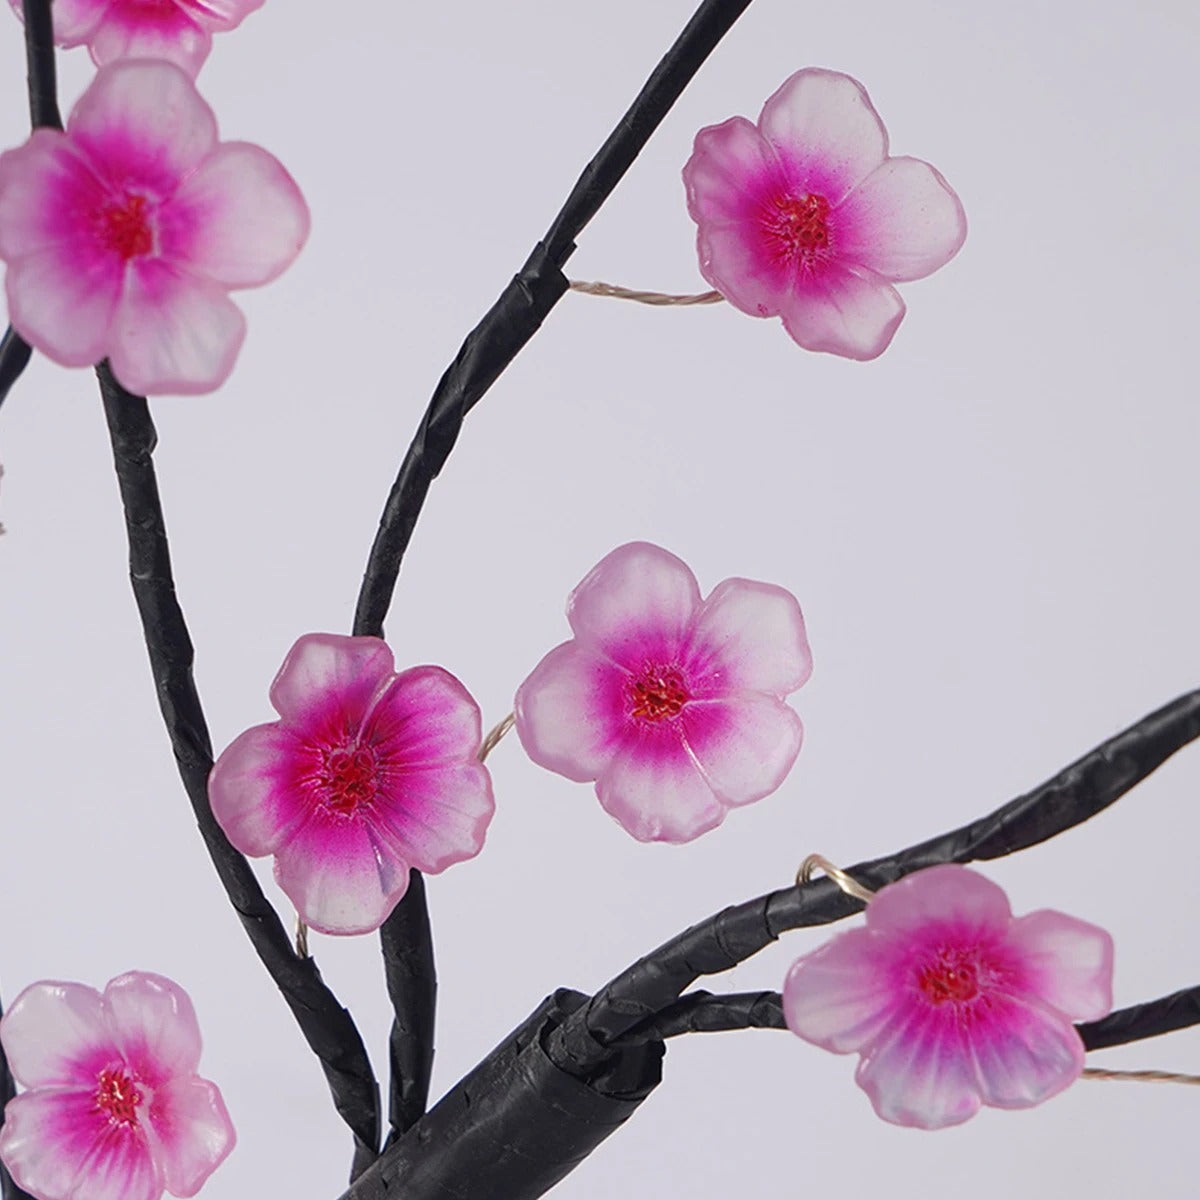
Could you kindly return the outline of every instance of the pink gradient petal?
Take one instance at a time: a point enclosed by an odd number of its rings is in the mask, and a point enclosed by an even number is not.
[[[680,718],[688,746],[716,797],[732,807],[760,800],[777,790],[793,766],[801,746],[803,732],[800,719],[790,707],[773,697],[749,693],[722,700],[696,701],[685,706]]]
[[[0,257],[10,262],[32,253],[66,243],[81,249],[91,240],[78,231],[76,212],[95,209],[107,192],[87,163],[80,157],[64,134],[57,130],[38,128],[24,145],[0,155]]]
[[[195,1011],[187,993],[171,980],[151,973],[136,971],[114,978],[105,989],[106,1022],[122,1052],[122,1057],[139,1079],[155,1088],[173,1076],[193,1074],[198,1067],[201,1049],[201,1039]]]
[[[874,1041],[895,1015],[896,997],[887,977],[876,969],[873,934],[863,928],[840,935],[819,949],[799,959],[788,972],[783,991],[783,1008],[788,1027],[797,1035],[829,1051],[842,1054],[860,1050]]]
[[[173,4],[151,9],[142,4],[120,0],[110,5],[107,13],[89,40],[90,54],[98,67],[124,59],[155,59],[169,61],[182,69],[194,78],[211,51],[212,35],[192,19],[181,5]]]
[[[1036,981],[1035,987],[1038,997],[1074,1021],[1093,1021],[1106,1016],[1113,1008],[1112,982],[1114,963],[1114,947],[1111,935],[1099,927],[1053,910],[1038,910],[1014,921],[1009,932],[1009,943],[1023,956]]]
[[[219,1090],[208,1081],[193,1076],[171,1080],[155,1092],[148,1114],[151,1135],[157,1143],[157,1156],[161,1164],[165,1188],[174,1196],[187,1198],[197,1194],[207,1179],[235,1147],[236,1135]]]
[[[117,179],[152,190],[160,199],[170,195],[184,176],[196,169],[217,145],[217,126],[211,108],[203,101],[189,77],[180,69],[168,63],[150,60],[133,60],[116,63],[99,72],[70,115],[66,131]]]
[[[54,246],[23,257],[9,265],[5,279],[10,319],[17,332],[53,361],[65,366],[78,367],[92,364],[104,356],[119,301],[122,277],[119,263],[113,258],[73,254],[71,246]]]
[[[474,759],[482,742],[481,714],[471,695],[460,681],[441,667],[425,665],[408,669],[398,674],[382,693],[362,727],[363,739],[375,748],[387,771]]]
[[[495,808],[490,775],[481,763],[399,771],[389,778],[386,792],[377,798],[372,813],[381,834],[391,842],[397,856],[425,873],[436,874],[455,863],[470,859],[479,853]]]
[[[971,930],[1004,932],[1013,916],[1005,892],[998,885],[978,873],[958,864],[942,864],[914,873],[880,890],[865,910],[869,930],[890,935],[909,935],[921,932],[929,927],[952,923],[968,937]]]
[[[52,0],[53,27],[56,44],[66,48],[84,43],[103,17],[112,0]],[[12,6],[23,19],[23,0],[11,0]]]
[[[772,143],[793,179],[808,191],[807,172],[817,168],[823,177],[823,192],[830,203],[835,205],[887,157],[888,135],[863,86],[845,74],[809,67],[793,74],[765,103],[758,125],[763,136]],[[828,187],[836,180],[837,190]]]
[[[184,10],[191,14],[193,18],[200,23],[214,28],[231,29],[237,26],[246,16],[262,7],[265,0],[176,0]]]
[[[178,189],[172,209],[172,227],[163,240],[163,255],[185,263],[190,269],[233,289],[260,285],[273,280],[293,262],[307,239],[311,223],[307,206],[295,181],[275,158],[257,146],[238,142],[222,144]]]
[[[530,759],[542,766],[577,782],[594,781],[622,744],[619,733],[626,717],[619,704],[629,674],[573,641],[560,645],[548,653],[518,689],[514,705],[517,732]]]
[[[80,1179],[70,1200],[158,1200],[162,1193],[163,1183],[143,1130],[109,1126],[102,1131],[94,1150],[81,1169]]]
[[[350,732],[357,732],[362,716],[376,695],[392,677],[394,659],[390,649],[382,639],[315,633],[301,636],[292,647],[271,686],[269,699],[277,712],[298,731],[314,738],[340,739]]]
[[[965,1122],[979,1110],[981,1103],[974,1063],[954,1013],[913,1007],[906,1022],[899,1024],[861,1060],[854,1078],[867,1093],[878,1115],[891,1123],[926,1129],[942,1128]]]
[[[988,1017],[970,1038],[970,1049],[976,1065],[980,1091],[984,1104],[1006,1109],[1021,1109],[1039,1104],[1064,1090],[1079,1076],[1084,1066],[1085,1052],[1082,1040],[1073,1025],[1059,1013],[1048,1010],[1038,1002],[993,995]]]
[[[735,307],[750,315],[764,317],[779,315],[789,303],[794,283],[794,272],[762,253],[761,238],[754,226],[746,223],[713,225],[705,223],[699,226],[697,237],[700,270],[703,277]]]
[[[785,178],[773,148],[761,135],[753,124],[742,117],[733,117],[718,125],[703,128],[696,134],[693,152],[683,170],[689,212],[695,221],[717,224],[743,220],[753,215],[764,191],[785,186]]]
[[[307,925],[321,932],[335,935],[367,933],[379,927],[407,889],[409,873],[407,864],[395,858],[392,849],[363,820],[320,809],[314,810],[308,822],[276,853],[275,878]]]
[[[101,994],[94,989],[77,983],[45,981],[31,985],[18,995],[0,1021],[0,1038],[13,1075],[23,1086],[32,1088],[86,1086],[90,1091],[99,1072],[119,1054],[105,1019]]]
[[[727,811],[679,740],[668,733],[661,736],[653,735],[640,743],[633,741],[606,766],[598,778],[596,789],[601,805],[638,841],[688,842],[721,823]]]
[[[256,726],[240,734],[218,758],[209,776],[208,793],[214,815],[233,845],[243,853],[253,856],[272,854],[291,836],[308,815],[310,804],[305,790],[298,786],[297,771],[290,769],[297,756],[308,758],[295,733],[280,724]]]
[[[735,578],[721,582],[705,601],[690,635],[686,669],[694,695],[719,695],[748,689],[782,698],[801,687],[812,674],[812,658],[800,605],[791,593],[776,585]]]
[[[147,258],[130,263],[126,291],[114,314],[110,359],[113,373],[125,388],[136,394],[197,394],[215,390],[230,374],[246,333],[245,318],[218,284],[180,272],[162,260]]]
[[[799,285],[782,310],[784,326],[795,341],[805,349],[831,353],[860,361],[868,361],[879,356],[889,345],[905,313],[904,302],[894,288],[883,279],[868,272],[857,272],[829,262],[820,273]]]
[[[920,280],[947,263],[960,250],[967,233],[966,216],[959,198],[936,169],[922,160],[899,156],[880,164],[848,198],[841,211],[843,234],[837,247],[847,262],[862,266],[891,281]]]
[[[701,600],[698,585],[690,569],[677,556],[649,543],[635,542],[617,548],[600,561],[571,593],[566,613],[579,642],[621,666],[640,669],[647,655],[677,656]]]

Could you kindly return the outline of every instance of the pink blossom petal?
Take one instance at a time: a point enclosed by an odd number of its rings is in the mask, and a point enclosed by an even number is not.
[[[764,254],[756,227],[749,223],[735,224],[703,224],[698,227],[697,240],[700,270],[705,280],[736,308],[753,316],[766,317],[779,315],[789,303],[794,281],[794,272],[776,259]]]
[[[568,600],[568,618],[579,642],[623,667],[640,668],[647,656],[677,655],[701,600],[698,585],[690,569],[676,556],[656,546],[640,541],[619,547],[606,556],[575,588]]]
[[[170,195],[182,177],[196,169],[217,145],[217,126],[211,108],[205,103],[186,74],[172,64],[151,60],[131,60],[114,64],[99,73],[72,111],[67,126],[68,133],[111,173],[154,191],[160,199]]]
[[[212,1173],[233,1149],[236,1139],[234,1129],[218,1089],[206,1080],[193,1076],[173,1079],[155,1092],[148,1114],[151,1135],[156,1142],[166,1188],[172,1195],[184,1198],[194,1196]]]
[[[425,665],[408,669],[398,674],[380,696],[373,710],[362,726],[364,740],[373,746],[387,769],[401,769],[475,759],[482,741],[481,716],[477,705],[463,684],[449,672],[437,666]]]
[[[0,256],[11,262],[22,256],[68,242],[81,247],[90,240],[79,235],[77,213],[96,209],[104,198],[105,189],[87,163],[77,154],[64,134],[57,130],[38,128],[24,145],[0,155]]]
[[[898,1024],[860,1062],[855,1078],[868,1094],[878,1115],[889,1122],[912,1127],[935,1129],[965,1122],[978,1111],[982,1103],[973,1059],[964,1042],[962,1029],[950,1004],[943,1010],[923,1009],[914,1005],[906,1022]]]
[[[517,732],[527,753],[534,762],[578,782],[595,780],[621,744],[617,731],[622,727],[625,714],[618,710],[620,691],[628,673],[571,640],[549,651],[517,691],[514,707]]]
[[[859,1050],[873,1041],[894,1016],[896,1001],[890,982],[874,965],[874,936],[866,929],[856,929],[840,935],[795,963],[788,974],[783,991],[783,1008],[789,1028],[800,1037],[834,1053],[847,1053]]]
[[[736,578],[722,581],[707,598],[692,631],[688,653],[688,675],[693,694],[704,695],[750,690],[782,697],[800,688],[811,675],[812,661],[803,617],[797,599],[782,587]]]
[[[129,263],[126,289],[113,319],[110,359],[113,372],[122,385],[135,394],[194,394],[212,391],[229,376],[246,333],[245,318],[218,284],[182,272],[161,259],[141,258]]]
[[[480,763],[400,771],[389,779],[387,791],[378,797],[373,808],[373,819],[379,823],[380,833],[393,843],[397,856],[423,872],[434,874],[480,853],[495,808],[489,772]]]
[[[153,1087],[176,1075],[190,1075],[197,1070],[201,1051],[201,1039],[195,1011],[187,993],[170,979],[150,973],[135,971],[115,978],[106,987],[104,995],[107,1022],[126,1062],[141,1080]]]
[[[758,127],[775,149],[798,185],[809,191],[808,173],[816,169],[822,174],[821,191],[834,206],[885,159],[888,147],[887,132],[862,86],[846,74],[810,67],[793,74],[764,105]]]
[[[110,1126],[103,1131],[93,1152],[81,1169],[80,1179],[71,1200],[160,1200],[163,1184],[143,1131],[117,1126]]]
[[[1072,1020],[1081,1021],[1097,1020],[1107,1015],[1113,1007],[1112,983],[1114,950],[1111,935],[1099,927],[1052,910],[1039,910],[1015,920],[1009,931],[1009,942],[1024,958],[1036,980],[1035,991],[1040,998]]]
[[[827,263],[819,273],[798,286],[782,311],[784,326],[795,341],[805,349],[827,352],[866,362],[879,356],[889,345],[905,313],[904,301],[886,280],[865,271],[856,272],[834,263]]]
[[[700,130],[695,137],[693,153],[683,170],[689,212],[695,221],[718,224],[742,220],[752,216],[764,191],[785,186],[785,179],[774,150],[751,122],[740,116]]]
[[[53,0],[52,9],[55,43],[66,48],[84,43],[100,21],[111,4],[111,0]],[[11,0],[12,6],[23,19],[23,0]]]
[[[253,856],[272,854],[284,843],[306,818],[310,807],[294,766],[296,758],[308,758],[296,734],[279,723],[254,727],[240,734],[218,758],[209,776],[208,791],[214,815],[231,842],[243,853]]]
[[[379,928],[408,886],[409,866],[395,858],[392,850],[364,821],[319,808],[314,810],[308,822],[276,853],[275,878],[306,923],[318,931],[334,935],[366,933]]]
[[[265,0],[175,0],[198,21],[214,28],[232,29],[251,13],[261,8]]]
[[[0,1036],[13,1076],[25,1087],[70,1087],[80,1085],[92,1087],[98,1074],[117,1054],[116,1044],[104,1018],[101,994],[94,989],[77,983],[47,981],[31,985],[18,996],[0,1021]]]
[[[963,938],[970,937],[970,931],[1004,930],[1013,916],[1004,890],[981,874],[957,864],[942,864],[914,873],[880,890],[865,910],[869,930],[890,935],[919,933],[927,927],[950,923],[963,930]]]
[[[720,824],[727,810],[716,796],[679,740],[671,741],[669,735],[630,744],[604,768],[597,781],[596,790],[601,804],[632,836],[641,841],[687,842]]]
[[[273,280],[293,262],[308,236],[310,221],[308,208],[297,185],[278,160],[257,146],[236,142],[223,144],[178,189],[173,206],[171,236],[164,236],[163,253],[229,288],[259,286]]]
[[[984,1103],[1007,1110],[1034,1106],[1064,1090],[1079,1076],[1084,1066],[1085,1050],[1079,1034],[1066,1018],[1046,1009],[1039,1002],[993,994],[987,1020],[974,1030],[970,1046],[977,1068],[980,1092]]]
[[[90,39],[89,46],[93,61],[99,66],[126,59],[158,59],[174,63],[193,78],[211,52],[212,35],[196,23],[178,3],[160,4],[152,8],[142,3],[131,4],[118,2],[110,5],[108,11]]]
[[[394,665],[393,653],[382,639],[317,633],[301,636],[292,647],[271,686],[270,699],[277,712],[299,731],[319,740],[341,738],[351,731],[357,732],[364,712],[374,697],[391,678]]]
[[[790,707],[773,697],[748,693],[721,700],[703,700],[686,704],[681,715],[686,741],[714,794],[727,805],[749,804],[772,793],[780,786],[794,764],[800,749],[803,733],[800,719]]]
[[[842,235],[837,248],[847,261],[864,267],[891,281],[905,281],[923,278],[944,265],[960,250],[967,233],[966,218],[960,200],[937,170],[927,163],[910,157],[897,157],[880,164],[850,196],[840,211]]]

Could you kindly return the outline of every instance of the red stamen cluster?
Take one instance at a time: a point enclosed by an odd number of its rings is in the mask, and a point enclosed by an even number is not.
[[[101,210],[98,219],[98,235],[103,245],[126,261],[149,254],[153,248],[153,235],[148,214],[148,203],[144,196],[133,194],[124,197],[121,201],[110,204]]]
[[[105,1069],[100,1074],[94,1100],[98,1109],[107,1115],[111,1123],[127,1126],[134,1126],[138,1124],[136,1109],[143,1099],[131,1078],[126,1072],[119,1069]]]
[[[320,782],[324,795],[323,799],[326,807],[339,814],[352,815],[360,805],[371,803],[377,792],[377,763],[374,755],[367,747],[351,746],[326,752]]]
[[[676,669],[649,665],[632,684],[630,690],[632,704],[631,715],[650,722],[656,722],[677,717],[690,697],[682,678]]]

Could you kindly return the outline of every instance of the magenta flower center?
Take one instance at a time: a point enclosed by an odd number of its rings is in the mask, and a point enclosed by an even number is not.
[[[374,800],[378,789],[378,766],[374,753],[364,746],[348,746],[326,752],[320,782],[324,794],[323,801],[327,808],[339,814],[353,815],[359,807]]]
[[[149,254],[153,248],[154,237],[149,217],[147,198],[136,194],[128,194],[121,199],[108,204],[99,211],[97,222],[97,234],[102,245],[116,254],[125,261]]]
[[[827,256],[830,246],[830,233],[827,220],[831,206],[824,196],[814,194],[796,195],[787,194],[774,197],[768,204],[762,219],[762,229],[766,245],[773,258],[789,264],[810,267]]]
[[[680,673],[674,668],[650,665],[630,683],[629,694],[632,716],[650,722],[656,722],[677,717],[691,697]]]
[[[100,1074],[94,1099],[97,1109],[106,1114],[112,1123],[127,1126],[138,1125],[136,1107],[142,1103],[142,1097],[129,1075],[120,1069],[106,1069]]]
[[[981,995],[980,966],[976,953],[972,950],[958,949],[942,949],[918,968],[917,984],[924,997],[936,1006],[949,1002],[966,1003]]]

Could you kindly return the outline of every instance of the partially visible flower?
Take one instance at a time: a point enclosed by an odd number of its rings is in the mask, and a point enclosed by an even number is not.
[[[752,316],[781,316],[786,330],[801,347],[861,360],[874,359],[888,346],[904,314],[904,303],[891,283],[924,278],[954,257],[966,237],[966,220],[959,198],[931,165],[910,157],[888,157],[888,135],[861,84],[846,75],[811,67],[797,72],[766,102],[756,126],[741,116],[701,130],[683,172],[690,214],[697,223],[701,274],[736,307]]]
[[[866,905],[866,927],[843,933],[793,965],[784,986],[783,1005],[788,1025],[798,1036],[836,1053],[859,1053],[856,1082],[867,1092],[878,1115],[891,1123],[933,1129],[965,1122],[984,1105],[1008,1109],[1032,1107],[1066,1089],[1084,1069],[1084,1045],[1072,1022],[1100,1019],[1112,1008],[1113,943],[1105,930],[1058,912],[1043,909],[1014,919],[1004,891],[981,875],[957,864],[927,868],[881,890]]]
[[[134,393],[198,393],[214,390],[229,375],[245,335],[245,318],[226,293],[270,282],[293,261],[307,237],[310,216],[298,187],[278,161],[259,147],[240,142],[219,143],[214,115],[183,71],[165,62],[129,61],[102,68],[71,114],[65,132],[39,128],[24,146],[0,155],[0,257],[7,262],[6,287],[11,322],[19,334],[54,361],[69,366],[90,365],[107,356],[118,380]]]
[[[213,34],[234,29],[245,17],[262,6],[265,0],[53,0],[52,10],[55,42],[64,48],[87,44],[93,61],[99,66],[124,58],[162,59],[176,63],[194,78],[211,51]],[[9,0],[19,17],[23,12],[23,0]]]
[[[778,788],[794,763],[802,742],[802,722],[782,698],[802,686],[812,669],[802,613],[794,596],[778,586],[735,578],[722,581],[703,602],[695,576],[680,559],[653,544],[633,543],[615,549],[594,568],[568,597],[567,616],[575,636],[546,655],[518,690],[515,703],[516,729],[532,760],[577,782],[594,781],[600,803],[628,832],[641,841],[687,842],[722,823],[729,807],[757,801]]]
[[[15,1079],[27,1089],[7,1103],[0,1135],[0,1157],[17,1184],[39,1200],[157,1200],[165,1190],[178,1197],[192,1197],[235,1146],[235,1133],[217,1086],[196,1074],[202,1045],[193,1005],[181,987],[161,976],[134,970],[109,982],[103,993],[79,983],[38,982],[23,990],[0,1022],[0,1039]]]
[[[246,730],[219,756],[208,780],[213,813],[234,846],[250,856],[275,855],[275,878],[308,926],[329,934],[361,934],[379,928],[408,888],[410,866],[431,874],[479,853],[495,807],[489,773],[477,758],[481,742],[481,718],[477,705],[460,682],[439,666],[420,666],[395,674],[391,649],[377,638],[308,634],[294,643],[272,685],[269,698],[282,720]]]

